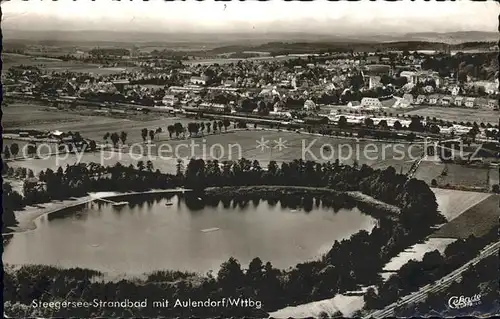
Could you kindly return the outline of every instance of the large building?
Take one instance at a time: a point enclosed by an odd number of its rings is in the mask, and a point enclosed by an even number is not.
[[[125,87],[127,84],[128,86],[130,82],[127,80],[115,80],[117,81],[113,81],[112,83],[116,88],[119,92],[124,92]]]
[[[366,65],[363,70],[363,75],[366,76],[380,76],[384,75],[391,76],[393,72],[391,66],[387,65],[379,64],[375,64],[371,65]]]
[[[374,98],[364,97],[361,101],[361,107],[364,108],[378,108],[382,107],[382,104],[378,98]]]
[[[418,79],[418,78],[415,72],[409,71],[403,71],[400,73],[400,77],[404,77],[407,78],[407,82],[413,84],[417,83]]]
[[[371,89],[382,86],[381,79],[381,77],[379,76],[370,76],[368,77],[369,89]]]
[[[209,78],[206,76],[194,76],[190,78],[190,83],[196,85],[204,86],[208,84]]]

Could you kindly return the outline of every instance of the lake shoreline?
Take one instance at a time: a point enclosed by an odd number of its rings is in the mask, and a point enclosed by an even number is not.
[[[7,226],[5,230],[2,231],[2,236],[14,235],[18,233],[22,233],[36,230],[36,226],[35,221],[43,216],[49,215],[56,212],[88,203],[100,199],[109,199],[117,197],[147,194],[174,194],[187,192],[192,190],[186,189],[167,189],[163,190],[153,190],[141,192],[128,192],[124,193],[120,192],[101,192],[91,193],[86,196],[78,198],[72,198],[64,200],[40,204],[39,207],[34,206],[30,206],[20,211],[16,211],[16,219],[18,220],[18,224],[14,226]]]
[[[292,192],[313,196],[322,196],[330,194],[339,195],[345,195],[359,205],[366,209],[372,208],[377,211],[385,212],[389,218],[394,218],[401,212],[398,207],[382,202],[372,197],[358,191],[344,192],[337,191],[332,189],[296,186],[250,186],[234,187],[226,186],[224,187],[209,187],[204,190],[204,195],[212,197],[237,196],[252,196],[264,194],[271,192],[281,192],[282,195]],[[34,231],[36,227],[35,221],[44,216],[66,209],[91,202],[100,199],[108,199],[118,197],[126,197],[134,195],[149,194],[176,194],[192,191],[188,189],[168,189],[164,190],[153,190],[141,192],[103,192],[91,193],[86,196],[78,198],[72,198],[60,201],[54,201],[36,206],[30,206],[21,211],[15,211],[18,224],[14,226],[8,226],[2,232],[2,236],[12,235],[29,231]],[[372,214],[378,218],[382,214]],[[262,196],[264,200],[266,196]]]
[[[386,213],[386,217],[379,214],[373,214],[377,217],[383,217],[396,218],[400,213],[400,209],[395,206],[378,200],[359,191],[339,191],[332,189],[317,187],[295,186],[265,185],[263,186],[247,186],[233,187],[229,186],[221,187],[213,187],[205,189],[204,195],[218,197],[255,197],[257,196],[263,199],[269,198],[269,194],[284,196],[296,195],[297,196],[306,195],[314,197],[318,196],[319,197],[330,194],[335,196],[344,195],[353,200],[355,204],[362,206],[362,208],[371,208],[377,211]]]

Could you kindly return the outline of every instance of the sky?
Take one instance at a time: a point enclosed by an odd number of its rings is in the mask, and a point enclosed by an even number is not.
[[[402,33],[411,32],[487,31],[498,31],[498,17],[500,6],[496,1],[476,2],[465,0],[438,2],[432,2],[402,0],[397,2],[375,1],[349,2],[345,1],[333,2],[322,0],[310,2],[288,2],[277,0],[265,2],[249,1],[216,2],[212,0],[200,2],[194,0],[169,2],[161,0],[140,1],[86,0],[73,1],[69,0],[50,1],[32,0],[28,1],[12,0],[2,3],[2,27],[6,29],[35,30],[97,30],[120,31],[169,32],[287,32],[342,33],[349,34],[360,32]]]

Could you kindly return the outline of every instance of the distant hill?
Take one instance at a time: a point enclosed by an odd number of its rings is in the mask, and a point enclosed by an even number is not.
[[[458,43],[471,42],[482,42],[499,41],[500,37],[498,32],[467,31],[461,31],[457,32],[437,33],[415,33],[405,34],[404,40],[409,41],[409,40],[414,41],[440,42],[454,44]]]
[[[3,29],[4,40],[21,40],[31,42],[49,41],[51,43],[71,43],[75,44],[88,42],[99,43],[133,43],[142,44],[146,43],[153,44],[178,43],[188,44],[192,43],[205,44],[210,46],[239,45],[248,45],[253,46],[270,42],[332,42],[351,43],[413,41],[452,43],[494,41],[499,41],[499,34],[495,32],[467,31],[440,33],[428,32],[424,33],[388,34],[329,34],[324,33],[320,34],[301,32],[259,33],[187,33],[137,32],[99,31],[64,31],[60,30],[52,31],[46,31]]]
[[[480,32],[476,31],[464,32],[434,33],[382,34],[331,35],[325,34],[311,34],[298,32],[282,33],[227,33],[223,34],[203,33],[159,33],[131,32],[99,31],[53,31],[33,31],[3,30],[5,50],[22,50],[25,45],[32,44],[64,48],[73,48],[77,47],[86,51],[96,47],[108,47],[129,49],[134,46],[150,52],[154,50],[160,52],[159,56],[168,57],[197,56],[202,57],[226,54],[241,54],[248,51],[261,52],[267,52],[274,55],[319,53],[333,51],[338,52],[357,51],[372,52],[378,50],[384,51],[389,50],[443,50],[448,44],[452,50],[480,50],[487,49],[495,45],[498,40],[498,34],[493,32]]]

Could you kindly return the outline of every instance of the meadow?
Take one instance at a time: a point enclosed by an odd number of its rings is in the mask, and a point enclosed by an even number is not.
[[[491,195],[470,208],[452,221],[443,226],[430,237],[436,238],[460,238],[464,239],[471,235],[478,237],[484,235],[494,227],[498,227],[498,223],[500,216],[499,202],[500,196],[498,195]]]
[[[8,53],[2,53],[3,69],[6,70],[13,66],[23,65],[26,66],[35,66],[48,71],[53,71],[62,72],[66,71],[84,73],[93,73],[99,75],[106,75],[118,73],[126,71],[132,71],[138,68],[133,67],[101,67],[97,64],[86,63],[77,61],[65,61],[55,58],[50,58],[31,55]]]
[[[447,189],[433,188],[433,192],[435,193],[439,211],[449,221],[453,220],[472,207],[483,201],[491,195],[487,193],[475,192],[464,191]]]
[[[458,186],[476,188],[489,188],[491,183],[490,181],[494,179],[495,174],[489,174],[490,169],[488,168],[477,167],[454,164],[447,164],[437,161],[422,161],[415,174],[415,178],[423,180],[429,184],[435,179],[439,186]]]
[[[458,122],[471,122],[484,123],[499,124],[500,112],[490,109],[479,109],[448,107],[428,106],[430,107],[414,109],[405,114],[412,115],[418,115],[420,116],[441,119],[447,121]]]
[[[85,138],[93,139],[97,141],[103,141],[103,137],[108,131],[109,133],[125,131],[128,135],[128,139],[127,143],[134,143],[142,141],[141,132],[142,127],[151,130],[155,130],[161,126],[163,131],[167,131],[167,126],[176,122],[180,122],[186,124],[192,120],[158,116],[155,118],[149,117],[149,120],[135,120],[123,118],[115,118],[94,113],[91,115],[83,115],[72,112],[66,112],[54,110],[49,110],[44,106],[22,103],[14,103],[7,107],[4,107],[3,125],[4,129],[28,129],[44,131],[48,131],[59,130],[65,132],[71,131],[78,132]]]
[[[421,150],[417,148],[407,151],[405,159],[399,159],[393,149],[395,144],[363,141],[357,142],[346,139],[336,139],[329,137],[319,137],[303,134],[263,130],[231,131],[185,139],[169,138],[168,133],[163,133],[151,143],[139,143],[133,146],[125,146],[121,152],[115,151],[106,151],[81,154],[81,163],[95,162],[113,166],[117,161],[124,165],[136,165],[139,160],[146,161],[151,160],[155,169],[168,173],[175,172],[178,158],[182,159],[185,166],[192,157],[208,160],[216,159],[220,161],[229,160],[237,160],[242,157],[252,161],[257,159],[262,167],[266,167],[271,160],[281,163],[301,158],[305,161],[312,160],[319,162],[332,162],[337,159],[346,164],[353,164],[356,158],[359,165],[366,164],[376,168],[385,168],[392,165],[398,172],[406,172],[412,164],[409,153],[413,152],[415,157]],[[77,155],[71,154],[65,154],[44,159],[28,159],[21,161],[11,162],[10,165],[15,167],[19,166],[29,168],[37,172],[45,168],[55,169],[59,166],[78,162]],[[82,136],[95,135],[99,137],[101,133],[110,129],[109,125],[102,125],[102,132],[96,132],[95,124],[90,132],[81,130]],[[129,131],[130,140],[141,141],[140,128],[136,127],[133,131]],[[364,148],[379,149],[378,153],[373,151],[366,154],[362,151]],[[258,148],[261,138],[269,148]],[[322,149],[325,144],[330,145],[331,150],[327,152]],[[280,137],[284,147],[280,149],[278,144]],[[120,129],[126,130],[122,122]]]
[[[82,122],[91,119],[91,118],[76,114],[51,111],[47,111],[45,106],[16,102],[2,107],[3,114],[2,123],[4,129],[26,129],[34,127],[51,127],[51,129],[57,129],[58,126],[63,125],[71,125],[77,122]]]

